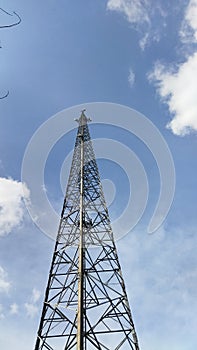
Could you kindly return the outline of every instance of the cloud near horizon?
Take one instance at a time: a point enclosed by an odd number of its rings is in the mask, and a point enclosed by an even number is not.
[[[197,306],[196,296],[197,288],[196,279],[197,281],[196,255],[195,244],[197,243],[196,228],[188,227],[187,233],[179,227],[173,229],[167,230],[162,226],[154,235],[146,235],[143,228],[137,229],[129,236],[127,241],[120,240],[118,245],[120,253],[120,263],[123,264],[123,274],[125,277],[126,287],[129,296],[132,300],[132,305],[134,321],[139,335],[142,330],[141,347],[145,349],[158,349],[162,350],[167,349],[170,338],[177,343],[172,343],[172,350],[194,349],[188,341],[183,334],[187,334],[191,339],[196,333],[196,328],[197,324],[195,311]],[[180,336],[179,341],[175,336],[181,327],[183,332]],[[127,272],[127,266],[131,267]],[[143,318],[140,311],[143,310]],[[187,322],[184,321],[187,314]]]
[[[24,200],[28,201],[29,199],[30,193],[26,185],[21,182],[16,181],[10,178],[4,178],[0,177],[0,236],[4,236],[10,233],[14,227],[19,226],[22,222],[25,212]]]

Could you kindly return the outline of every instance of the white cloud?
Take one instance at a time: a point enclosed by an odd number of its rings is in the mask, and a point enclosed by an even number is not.
[[[121,14],[126,18],[130,25],[140,33],[141,38],[139,42],[139,46],[143,51],[149,44],[149,43],[153,41],[158,42],[163,31],[161,30],[165,27],[167,14],[163,9],[163,3],[160,1],[156,2],[152,0],[108,0],[107,5],[107,9]]]
[[[179,66],[177,71],[173,73],[167,71],[165,67],[159,64],[156,64],[153,72],[149,76],[149,80],[153,80],[156,85],[158,92],[162,98],[168,105],[170,111],[174,116],[172,120],[166,126],[171,129],[174,134],[183,136],[190,133],[192,131],[197,131],[197,91],[196,87],[197,65],[197,52],[195,54],[189,57],[188,60]]]
[[[118,246],[120,250],[119,259],[123,266],[123,272],[129,297],[131,297],[134,320],[142,348],[163,350],[168,348],[170,343],[173,349],[187,349],[185,335],[196,340],[196,329],[197,323],[196,319],[197,305],[196,295],[197,291],[197,269],[196,267],[197,259],[195,247],[197,242],[196,229],[188,228],[187,233],[177,228],[166,232],[164,228],[161,228],[153,235],[144,234],[144,228],[137,230],[118,242]],[[175,336],[179,331],[181,327],[182,333],[179,339]],[[171,337],[176,344],[170,342]],[[154,339],[154,344],[150,344],[152,339]],[[142,331],[142,337],[139,336]],[[151,339],[147,338],[151,335]]]
[[[135,74],[131,68],[130,67],[129,72],[128,80],[130,87],[133,87],[135,80]]]
[[[181,39],[185,42],[197,42],[197,0],[190,0],[185,12],[184,20],[183,21],[180,32]]]
[[[1,330],[0,341],[1,349],[4,350],[12,350],[10,349],[19,350],[29,350],[33,348],[33,344],[35,343],[36,329],[27,326],[31,323],[29,322],[24,323],[26,322],[20,323],[22,322],[17,322],[9,324],[9,322],[1,322]]]
[[[148,41],[149,37],[148,31],[142,38],[141,40],[140,38],[139,45],[142,51],[144,51],[146,46],[147,46]]]
[[[128,21],[129,22],[133,24],[148,22],[150,21],[149,18],[148,13],[145,6],[146,5],[146,1],[136,0],[109,0],[107,4],[107,9],[114,11],[119,12],[125,15]]]
[[[41,294],[41,292],[35,288],[34,288],[32,292],[32,296],[31,299],[32,303],[36,303],[40,298]]]
[[[42,186],[42,192],[43,190],[46,194],[47,192],[47,188],[44,183]]]
[[[0,306],[0,320],[5,318],[5,316],[3,312],[3,307],[1,303]]]
[[[38,306],[34,305],[36,304],[29,303],[25,303],[25,308],[27,312],[27,315],[32,318],[35,317],[38,312],[39,311]]]
[[[173,118],[166,126],[171,129],[174,134],[183,136],[197,130],[197,91],[196,87],[197,65],[197,52],[195,52],[187,57],[185,61],[177,66],[173,72],[166,66],[156,62],[153,72],[148,76],[150,81],[154,82],[157,88],[157,90],[162,99],[168,104],[169,110],[173,116]],[[181,33],[182,37],[186,38],[190,37],[189,41],[197,41],[197,0],[191,0],[189,3],[185,13],[184,23],[187,23],[187,27],[182,28]],[[188,28],[193,30],[188,33]]]
[[[23,200],[29,200],[29,191],[26,186],[20,182],[14,180],[10,178],[0,178],[0,236],[6,235],[6,234],[10,233],[13,228],[21,224],[22,220],[24,216],[25,209],[24,205]]]
[[[13,315],[18,314],[18,310],[19,308],[17,304],[15,303],[14,303],[10,305],[10,314],[11,314]]]
[[[33,287],[32,293],[30,298],[30,302],[25,303],[24,305],[27,312],[27,316],[32,317],[30,318],[36,317],[34,316],[38,313],[39,309],[37,305],[35,304],[39,301],[41,294],[41,293],[38,289],[34,288]]]
[[[7,293],[8,293],[9,290],[11,286],[11,284],[8,280],[8,276],[6,272],[3,268],[3,267],[0,266],[0,292]]]

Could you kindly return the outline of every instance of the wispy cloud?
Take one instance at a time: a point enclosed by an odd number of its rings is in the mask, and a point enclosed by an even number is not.
[[[1,303],[0,306],[0,320],[4,319],[5,317],[3,310],[3,307]]]
[[[41,293],[38,289],[34,288],[33,287],[32,293],[29,300],[31,301],[25,303],[24,305],[28,316],[32,318],[34,318],[38,312],[39,310],[37,303],[39,301],[41,294]]]
[[[118,244],[120,251],[120,257],[123,264],[123,272],[125,279],[129,296],[132,300],[132,306],[135,324],[139,334],[142,329],[142,336],[140,340],[141,346],[148,349],[166,349],[170,338],[176,340],[176,344],[171,348],[182,350],[187,348],[185,334],[187,334],[191,341],[196,338],[196,321],[197,303],[196,299],[197,287],[197,273],[196,262],[197,264],[195,245],[197,242],[196,230],[190,228],[185,234],[179,227],[169,232],[162,228],[153,235],[147,235],[141,230],[130,235],[125,242],[122,239]],[[175,336],[181,327],[182,333],[178,341]],[[151,342],[154,337],[154,343],[151,347]],[[164,337],[168,333],[168,340]],[[151,339],[147,337],[151,335]]]
[[[14,315],[18,314],[19,307],[18,304],[14,303],[10,305],[10,314]]]
[[[31,317],[29,318],[34,318],[37,314],[39,310],[37,305],[35,305],[31,303],[25,303],[25,307],[27,314],[27,316]]]
[[[128,21],[129,22],[133,24],[145,23],[149,23],[150,21],[149,16],[147,10],[147,1],[135,0],[109,0],[107,4],[107,9],[121,13],[125,16]]]
[[[35,303],[40,299],[41,293],[38,289],[34,288],[33,288],[31,300],[34,304]]]
[[[135,82],[135,74],[133,70],[132,69],[131,67],[129,70],[128,80],[130,87],[134,87],[133,86]]]
[[[180,33],[181,40],[186,43],[193,43],[197,42],[197,0],[190,0],[185,12],[185,15],[181,26]]]
[[[197,55],[196,46],[193,47],[193,53],[189,55],[187,53],[187,45],[185,49],[186,58],[184,62],[176,65],[172,68],[169,69],[169,66],[157,62],[154,67],[153,71],[148,75],[149,81],[154,83],[162,100],[167,103],[169,110],[173,117],[171,121],[167,124],[167,128],[170,128],[175,135],[183,136],[197,130],[197,91],[196,87],[197,65]],[[184,42],[187,43],[197,42],[197,0],[191,0],[186,9],[183,24],[180,33],[182,40],[184,37]]]
[[[8,279],[8,275],[7,273],[1,265],[0,268],[0,292],[3,293],[8,293],[9,290],[11,286],[11,282]]]
[[[147,46],[147,45],[149,38],[149,34],[147,33],[140,39],[139,44],[139,45],[142,51],[144,51],[146,46]]]
[[[10,178],[2,178],[1,176],[0,181],[0,236],[3,236],[11,232],[13,228],[21,224],[24,216],[25,210],[23,200],[29,200],[29,191],[25,185],[20,182],[14,180]]]
[[[162,27],[164,27],[166,23],[165,24],[165,19],[167,15],[163,8],[163,5],[161,1],[156,2],[152,0],[108,0],[107,5],[107,9],[111,11],[116,12],[124,16],[130,25],[136,30],[140,33],[141,38],[139,42],[139,47],[143,50],[148,46],[150,42],[155,41],[159,41],[162,31]],[[158,18],[160,24],[158,27]]]

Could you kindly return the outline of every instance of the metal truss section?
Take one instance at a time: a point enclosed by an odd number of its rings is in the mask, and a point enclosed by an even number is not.
[[[87,123],[88,119],[83,110],[80,118],[71,168],[54,252],[40,321],[35,350],[69,350],[73,349],[82,350],[92,350],[97,349],[104,350],[140,350],[134,326],[114,240],[104,196]]]

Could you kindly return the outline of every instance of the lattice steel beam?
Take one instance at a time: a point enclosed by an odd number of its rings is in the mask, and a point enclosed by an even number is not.
[[[87,124],[88,120],[83,110],[78,121],[79,125],[75,145],[72,163],[56,242],[50,270],[36,343],[35,350],[92,350],[96,349],[103,350],[140,350],[134,326],[114,240],[107,207],[105,201],[97,165]]]

